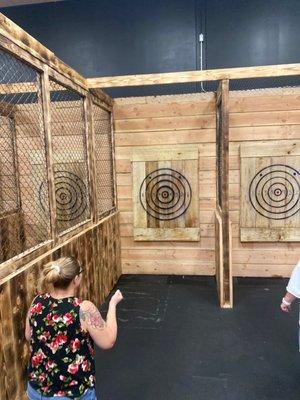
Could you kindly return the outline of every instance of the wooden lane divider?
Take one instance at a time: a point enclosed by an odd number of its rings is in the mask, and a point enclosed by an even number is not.
[[[243,79],[269,77],[290,76],[300,75],[300,63],[293,64],[288,64],[261,66],[219,69],[215,69],[199,71],[189,71],[151,74],[129,75],[94,78],[90,78],[86,79],[87,85],[90,89],[116,87],[121,87],[154,85],[197,82],[223,80],[226,79]]]

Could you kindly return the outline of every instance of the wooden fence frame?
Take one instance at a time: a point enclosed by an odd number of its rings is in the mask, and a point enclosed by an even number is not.
[[[49,158],[47,169],[49,176],[50,188],[54,189],[53,168],[51,164],[51,134],[49,124],[49,95],[47,87],[50,76],[60,83],[82,94],[85,99],[84,103],[89,152],[93,150],[93,128],[89,111],[92,101],[91,96],[95,96],[105,107],[109,108],[113,116],[113,100],[101,90],[101,88],[131,86],[137,86],[214,81],[221,81],[221,88],[218,92],[216,99],[217,105],[220,100],[224,105],[224,96],[221,92],[231,79],[243,79],[269,77],[292,76],[300,75],[300,63],[277,65],[208,70],[202,71],[190,71],[155,74],[147,74],[94,78],[86,79],[60,60],[49,50],[10,20],[0,13],[0,47],[33,67],[41,73],[42,79],[42,95],[45,112],[44,122],[47,141],[47,151]],[[32,260],[83,229],[83,225],[60,238],[55,229],[56,214],[55,209],[55,200],[52,192],[50,199],[53,227],[51,240],[0,265],[0,279],[26,263]],[[90,153],[89,166],[92,190],[91,199],[92,215],[90,223],[91,227],[96,221],[95,183],[95,176],[94,159]],[[230,251],[230,227],[228,203],[224,203],[222,209],[222,219],[225,232],[226,242]],[[225,273],[230,273],[230,252],[223,249],[225,258],[223,257]],[[226,285],[226,304],[232,304],[232,285]],[[224,174],[222,186],[226,193],[228,189],[228,174]],[[223,144],[223,157],[225,161],[228,156],[228,146]]]
[[[47,166],[47,174],[49,186],[49,199],[51,226],[51,238],[47,241],[40,244],[0,264],[0,281],[12,273],[17,271],[43,254],[61,245],[82,231],[92,227],[100,221],[97,211],[95,176],[94,143],[93,137],[94,133],[91,117],[91,102],[95,101],[112,114],[113,100],[101,90],[89,90],[86,79],[70,67],[57,58],[54,54],[13,22],[0,13],[0,49],[10,54],[34,69],[41,75],[41,99],[43,114],[43,121],[45,136],[45,143]],[[76,92],[83,97],[84,119],[87,148],[87,160],[90,206],[91,214],[89,219],[77,225],[58,235],[56,219],[56,208],[52,150],[50,103],[50,79]],[[101,219],[114,214],[117,210],[115,198],[115,206],[101,217]],[[18,91],[17,85],[11,84],[10,90],[14,93]],[[30,91],[30,82],[27,89]]]
[[[220,174],[216,173],[216,183],[217,189],[215,219],[215,223],[216,237],[219,237],[219,243],[215,243],[215,259],[217,288],[221,308],[229,308],[233,307],[233,295],[231,225],[229,218],[229,111],[228,107],[229,85],[230,80],[235,79],[246,79],[291,76],[300,76],[300,63],[290,64],[234,68],[179,72],[135,75],[117,76],[93,78],[87,79],[87,84],[90,89],[97,90],[101,88],[160,85],[212,81],[219,81],[219,87],[216,94],[216,132],[217,172],[219,167]]]

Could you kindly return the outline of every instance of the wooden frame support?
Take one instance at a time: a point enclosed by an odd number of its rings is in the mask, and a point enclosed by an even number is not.
[[[51,232],[51,237],[53,240],[54,244],[56,244],[58,236],[56,220],[56,210],[55,187],[54,178],[53,155],[53,151],[51,131],[50,101],[50,89],[49,74],[49,70],[48,66],[44,66],[44,71],[41,76],[41,98],[42,102],[44,123],[45,137],[47,170],[49,187],[48,186],[49,194],[49,208],[50,212]]]
[[[216,271],[217,283],[220,305],[223,308],[231,308],[233,305],[233,286],[232,277],[231,254],[231,237],[229,215],[229,110],[228,106],[229,96],[229,80],[222,80],[219,85],[216,95],[216,149],[217,193],[216,192],[217,205],[216,226],[218,223],[218,229],[216,228]]]
[[[87,85],[89,89],[116,87],[156,85],[166,84],[185,83],[209,81],[214,81],[230,79],[238,79],[261,78],[268,77],[291,76],[300,75],[300,63],[288,64],[248,67],[244,67],[221,69],[215,69],[199,71],[191,71],[164,73],[150,74],[131,75],[91,78],[86,79]]]

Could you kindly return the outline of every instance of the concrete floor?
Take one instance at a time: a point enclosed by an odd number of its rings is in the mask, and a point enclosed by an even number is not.
[[[215,280],[209,277],[140,276],[132,275],[123,275],[116,286],[122,291],[125,299],[119,306],[119,335],[117,343],[112,350],[105,352],[99,350],[96,354],[97,376],[97,391],[99,400],[278,400],[284,398],[291,400],[300,400],[300,355],[298,351],[298,307],[296,303],[292,314],[286,315],[280,311],[279,306],[286,284],[286,279],[235,279],[235,308],[231,310],[219,310],[217,303]],[[105,304],[102,312],[105,317]]]

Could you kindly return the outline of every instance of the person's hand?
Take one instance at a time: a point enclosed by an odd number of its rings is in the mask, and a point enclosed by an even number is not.
[[[282,311],[285,312],[290,312],[291,306],[289,305],[287,305],[283,303],[281,303],[281,307],[280,305]]]
[[[119,302],[123,300],[123,296],[120,290],[117,290],[111,298],[110,303],[116,306]]]

